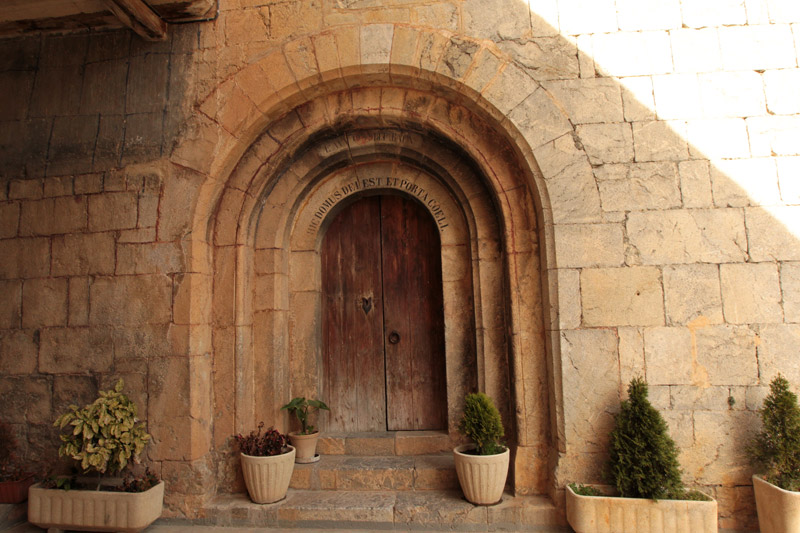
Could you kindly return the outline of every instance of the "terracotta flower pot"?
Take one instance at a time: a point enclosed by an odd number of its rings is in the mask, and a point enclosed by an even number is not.
[[[287,446],[289,451],[280,455],[259,457],[251,456],[241,453],[241,462],[245,483],[249,494],[252,501],[260,504],[277,502],[286,496],[293,471],[296,452],[294,446]]]
[[[761,533],[795,533],[800,531],[800,492],[786,491],[757,476],[752,476],[755,495],[759,525]]]
[[[455,466],[459,482],[467,500],[474,504],[483,505],[493,505],[501,500],[508,472],[510,453],[507,447],[503,453],[492,455],[474,455],[465,452],[475,449],[475,444],[460,445],[454,449]]]
[[[567,486],[566,502],[567,521],[576,533],[602,533],[628,531],[635,531],[639,533],[679,533],[683,532],[700,533],[716,533],[718,529],[717,501],[655,500],[644,498],[629,498],[605,496],[584,496],[576,494],[571,488]]]
[[[316,453],[316,448],[320,433],[318,431],[314,433],[306,435],[296,432],[289,433],[289,440],[296,450],[295,463],[307,463],[315,461]]]
[[[34,484],[29,490],[28,521],[36,526],[64,530],[137,532],[147,527],[161,515],[163,506],[164,482],[162,481],[145,492],[136,493],[87,490],[78,490],[46,489]]]
[[[0,482],[0,504],[15,504],[23,502],[28,498],[28,489],[34,482],[34,477],[32,473],[18,480]]]

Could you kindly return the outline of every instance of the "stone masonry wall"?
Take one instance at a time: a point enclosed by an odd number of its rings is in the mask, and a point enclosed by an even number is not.
[[[544,406],[558,421],[553,437],[555,489],[570,481],[599,482],[612,416],[631,376],[644,375],[680,449],[685,482],[713,493],[719,501],[721,528],[755,528],[755,512],[744,445],[758,425],[756,413],[771,378],[781,372],[800,387],[800,245],[800,3],[781,0],[382,0],[220,0],[220,15],[214,22],[171,27],[167,43],[146,44],[124,31],[0,40],[0,393],[0,408],[25,443],[24,456],[42,460],[54,457],[52,420],[70,403],[83,403],[122,376],[155,436],[149,457],[176,489],[168,502],[174,514],[187,513],[188,494],[199,502],[216,488],[208,475],[213,420],[201,418],[214,400],[207,382],[215,365],[210,332],[187,328],[211,323],[211,291],[195,274],[209,274],[194,258],[209,239],[191,221],[218,207],[198,200],[206,182],[225,180],[236,153],[190,127],[194,118],[218,120],[219,136],[247,140],[243,130],[256,108],[237,74],[278,50],[296,73],[302,57],[319,73],[328,59],[323,39],[344,28],[362,35],[386,35],[396,48],[355,51],[363,64],[389,62],[405,36],[415,31],[463,46],[441,62],[467,79],[486,78],[470,98],[486,100],[508,117],[505,127],[522,133],[548,187],[543,198],[544,285],[548,287],[552,404]],[[557,121],[523,98],[534,91],[549,103],[563,128],[535,145],[530,139]],[[170,426],[156,421],[161,413],[182,412]],[[309,35],[316,36],[311,51],[295,45]],[[473,44],[490,54],[473,63]],[[277,72],[266,71],[264,77],[277,87]],[[196,436],[186,448],[179,446],[184,435]]]

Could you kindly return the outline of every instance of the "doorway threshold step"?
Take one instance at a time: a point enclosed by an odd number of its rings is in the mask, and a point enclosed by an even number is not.
[[[450,452],[456,445],[445,431],[390,431],[386,432],[338,433],[324,433],[319,440],[317,450],[322,455],[364,455],[387,456],[395,455],[399,456],[420,455]]]
[[[310,490],[381,491],[421,491],[455,489],[459,487],[452,453],[445,454],[406,456],[378,456],[322,455],[318,462],[309,464],[295,464],[290,487],[296,489]]]
[[[290,489],[286,499],[274,504],[260,505],[252,503],[243,493],[218,497],[207,511],[205,523],[218,526],[300,529],[313,528],[350,530],[491,531],[533,531],[565,533],[569,530],[566,525],[563,509],[559,509],[546,497],[504,495],[502,502],[493,506],[475,506],[465,500],[460,490],[434,491],[311,491]]]

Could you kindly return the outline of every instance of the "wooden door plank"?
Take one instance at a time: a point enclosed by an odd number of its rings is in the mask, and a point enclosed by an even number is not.
[[[440,240],[437,227],[427,211],[415,201],[398,196],[383,196],[381,204],[381,220],[384,308],[384,334],[387,340],[395,331],[399,336],[398,343],[386,342],[386,370],[387,422],[389,430],[445,429],[447,424],[443,305]]]
[[[360,200],[344,208],[332,222],[323,241],[321,263],[323,295],[323,358],[325,395],[332,409],[327,431],[386,431],[385,394],[385,373],[383,349],[383,304],[381,292],[380,229],[380,200],[376,197]]]

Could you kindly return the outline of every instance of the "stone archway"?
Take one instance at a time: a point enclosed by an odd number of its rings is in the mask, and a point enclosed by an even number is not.
[[[222,254],[235,254],[236,269],[228,274],[235,297],[233,315],[237,341],[234,347],[236,386],[227,404],[235,407],[232,416],[246,426],[251,419],[274,419],[280,405],[293,395],[320,395],[321,348],[319,252],[326,224],[340,202],[360,193],[400,192],[419,199],[439,225],[444,299],[448,429],[453,441],[465,393],[481,389],[496,398],[509,430],[509,442],[517,444],[516,490],[523,493],[543,493],[550,477],[545,468],[551,449],[547,388],[535,384],[547,382],[536,210],[529,189],[523,184],[498,192],[497,184],[462,146],[429,124],[413,126],[413,117],[387,109],[382,116],[338,114],[333,121],[319,112],[320,102],[312,101],[296,112],[308,118],[316,112],[321,123],[304,130],[296,145],[276,147],[274,135],[269,128],[244,156],[232,177],[235,183],[250,183],[244,195],[236,186],[226,189],[221,205],[241,199],[237,217],[218,221],[214,229],[216,241],[237,243]],[[510,185],[525,175],[512,160],[498,160],[491,169]],[[359,88],[358,97],[385,93],[385,88]],[[425,93],[408,90],[405,99],[429,99]],[[262,162],[265,146],[276,150],[269,164]],[[493,149],[508,153],[500,142]],[[286,119],[276,127],[286,128]]]

